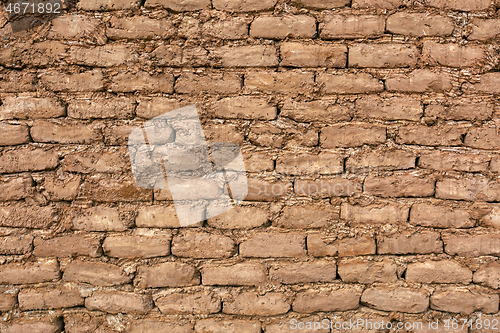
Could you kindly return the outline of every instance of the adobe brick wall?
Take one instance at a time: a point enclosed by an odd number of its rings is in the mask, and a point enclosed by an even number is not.
[[[499,318],[500,263],[500,193],[499,66],[500,4],[490,0],[151,0],[80,0],[72,11],[32,30],[13,33],[3,10],[0,19],[0,287],[0,332],[65,333],[101,332],[252,333],[291,332],[289,320],[311,321],[326,318],[425,322],[448,319]],[[169,191],[136,188],[128,155],[127,140],[131,130],[152,117],[195,103],[208,140],[234,142],[242,147],[249,179],[249,194],[241,206],[196,225],[180,228]],[[200,194],[211,190],[209,181],[196,190]],[[495,332],[474,327],[469,332]],[[306,332],[331,332],[320,328]]]

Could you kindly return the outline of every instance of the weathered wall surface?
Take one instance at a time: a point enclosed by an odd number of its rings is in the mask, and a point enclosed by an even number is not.
[[[71,12],[33,29],[13,34],[5,16],[0,19],[0,290],[1,332],[177,332],[213,332],[264,333],[289,332],[291,318],[308,321],[337,316],[336,320],[430,321],[452,319],[499,318],[500,256],[500,139],[497,95],[500,91],[497,5],[489,0],[290,0],[193,0],[189,1],[81,0]],[[127,137],[132,129],[155,116],[191,103],[197,105],[207,140],[230,141],[243,147],[251,192],[242,206],[197,225],[180,229],[168,191],[136,188],[127,151]],[[469,328],[439,329],[443,332],[497,332],[477,325]],[[340,332],[334,329],[315,329],[306,332]],[[195,194],[210,191],[201,186]]]

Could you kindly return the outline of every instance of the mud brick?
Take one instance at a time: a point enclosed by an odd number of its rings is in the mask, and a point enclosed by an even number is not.
[[[303,92],[303,91],[311,88],[314,83],[314,74],[309,72],[304,72],[297,70],[290,70],[292,71],[280,72],[250,72],[245,75],[245,87],[252,91],[258,91],[274,93],[284,93],[282,94],[290,93]]]
[[[314,198],[349,197],[361,192],[362,187],[358,180],[355,179],[351,180],[344,178],[337,178],[335,179],[324,179],[312,181],[306,180],[296,180],[294,186],[295,194],[299,196],[308,196]]]
[[[145,4],[146,7],[157,6],[155,5],[160,5],[166,8],[175,12],[180,12],[193,11],[200,10],[205,8],[210,7],[210,0],[196,0],[187,2],[182,0],[173,0],[175,1],[169,0],[147,0]]]
[[[58,280],[60,276],[58,260],[38,260],[35,262],[30,262],[22,264],[18,263],[5,264],[1,266],[0,275],[0,283],[5,284],[21,285],[22,284],[34,284],[46,282],[50,282]]]
[[[203,266],[201,272],[203,285],[222,285],[247,286],[260,285],[266,281],[266,270],[263,264],[251,262],[243,262],[232,265],[207,265]]]
[[[85,299],[85,307],[91,311],[101,311],[109,313],[122,313],[143,314],[147,314],[153,307],[153,301],[151,296],[129,292],[113,291],[115,292],[103,291],[94,291],[93,294]]]
[[[240,146],[243,144],[244,138],[244,133],[241,128],[236,125],[230,124],[211,124],[204,127],[204,131],[206,140],[213,142],[231,142],[236,144]]]
[[[414,125],[409,125],[400,127],[396,139],[396,143],[412,144],[428,146],[462,146],[462,138],[465,134],[468,128],[451,125],[436,126]]]
[[[200,284],[200,276],[198,271],[192,266],[188,264],[177,262],[165,262],[152,266],[139,266],[134,281],[134,285],[139,288],[177,287],[191,286]]]
[[[425,311],[429,305],[429,294],[423,289],[415,289],[399,287],[387,288],[389,287],[372,287],[367,289],[366,289],[361,297],[361,303],[371,308],[382,311],[393,311],[409,313],[420,313]]]
[[[79,9],[87,11],[102,11],[119,10],[132,9],[136,9],[140,7],[140,0],[110,0],[112,1],[106,0],[81,0],[77,5]]]
[[[479,40],[484,41],[495,38],[500,32],[500,19],[483,19],[475,18],[471,20],[472,33],[467,37],[470,40]]]
[[[20,200],[29,196],[33,193],[34,189],[33,185],[34,185],[33,179],[28,175],[21,175],[14,177],[0,177],[0,201]]]
[[[120,201],[124,202],[145,201],[152,201],[153,195],[152,191],[150,190],[138,188],[134,180],[127,177],[121,179],[101,175],[97,175],[87,178],[82,186],[77,198],[91,200],[98,202],[113,202]]]
[[[278,265],[272,268],[269,272],[270,277],[283,284],[289,284],[312,283],[321,282],[325,283],[334,282],[336,278],[336,273],[337,267],[334,261],[324,259],[320,259],[312,262],[277,262]]]
[[[215,9],[227,11],[232,12],[254,12],[272,10],[276,4],[277,0],[251,0],[243,2],[236,0],[213,0],[213,5]]]
[[[326,16],[323,22],[319,24],[319,33],[321,38],[324,39],[365,38],[371,38],[380,36],[384,33],[385,27],[385,20],[383,16],[365,15],[353,15],[347,16],[336,14],[331,14]]]
[[[26,332],[37,333],[59,333],[64,331],[64,323],[61,317],[49,316],[44,316],[40,317],[36,317],[28,319],[22,319],[15,322],[10,323],[7,325],[0,325],[3,332],[8,333],[22,333]]]
[[[486,54],[485,49],[481,46],[462,46],[459,44],[450,43],[446,44],[441,44],[433,42],[425,42],[423,46],[422,53],[423,59],[428,62],[431,66],[437,66],[437,65],[462,68],[463,67],[472,67],[482,60],[486,58]]]
[[[258,153],[252,152],[252,154],[247,154],[243,153],[244,161],[245,163],[246,171],[252,173],[257,172],[274,171],[274,161],[272,157],[265,153]]]
[[[483,265],[474,273],[473,279],[474,283],[479,284],[495,289],[500,289],[500,264],[496,262],[491,262],[491,263]]]
[[[70,39],[77,40],[81,38],[88,37],[92,34],[101,23],[99,19],[92,16],[78,15],[72,13],[70,14],[63,14],[55,18],[51,22],[51,27],[48,34],[48,38],[61,39]]]
[[[175,87],[175,92],[183,94],[193,94],[197,95],[203,92],[205,93],[222,94],[232,94],[237,93],[241,90],[242,84],[242,79],[240,75],[228,73],[224,74],[204,75],[199,75],[192,73],[184,73],[176,80]]]
[[[495,127],[491,126],[485,126],[483,127],[471,127],[465,137],[464,144],[470,147],[480,149],[498,149],[500,146],[500,135]]]
[[[44,257],[66,257],[81,256],[98,257],[102,254],[101,247],[101,241],[102,237],[100,235],[92,234],[81,234],[74,234],[56,237],[49,239],[43,239],[39,237],[34,239],[34,250],[33,252],[35,256]]]
[[[160,66],[183,67],[190,66],[195,67],[206,66],[209,64],[208,57],[208,52],[205,48],[199,47],[188,47],[184,48],[174,45],[161,45],[152,52],[152,59]]]
[[[39,120],[32,125],[30,133],[34,142],[71,144],[90,144],[102,140],[97,127],[93,124],[82,124],[75,122],[54,122],[43,120]]]
[[[17,302],[17,295],[14,293],[0,293],[0,311],[5,312],[9,311],[14,308]]]
[[[429,69],[417,69],[407,74],[393,74],[388,77],[385,82],[386,91],[416,93],[435,92],[444,92],[450,90],[452,87],[451,78],[450,74],[443,72],[435,72]]]
[[[342,173],[343,169],[343,159],[341,155],[333,153],[325,153],[327,152],[316,155],[308,154],[288,155],[284,155],[278,158],[276,162],[276,172],[287,175],[330,175]]]
[[[405,277],[408,282],[423,283],[429,284],[434,283],[465,284],[469,284],[472,280],[472,272],[468,268],[463,266],[457,262],[452,260],[442,260],[438,261],[428,260],[427,261],[408,264]]]
[[[137,91],[141,92],[162,93],[173,93],[173,88],[174,80],[173,75],[165,73],[152,75],[145,72],[129,73],[123,73],[123,72],[111,77],[111,84],[109,89],[114,92],[133,92]]]
[[[244,201],[275,201],[286,196],[290,195],[293,190],[293,184],[290,182],[279,181],[273,182],[259,179],[255,178],[249,178],[247,183],[248,185],[248,194]]]
[[[317,83],[322,86],[322,91],[326,94],[361,94],[381,92],[384,90],[383,82],[374,77],[368,73],[352,73],[336,74],[320,73],[317,77]]]
[[[465,98],[456,100],[446,105],[438,104],[431,104],[425,107],[425,113],[426,117],[433,117],[448,120],[463,120],[474,121],[478,120],[482,121],[491,119],[495,106],[487,102],[476,102]]]
[[[287,16],[278,17],[270,16],[261,16],[254,19],[250,27],[250,36],[258,38],[277,39],[284,39],[288,37],[295,38],[311,38],[315,36],[316,32],[316,21],[314,17],[303,15],[291,15]]]
[[[93,207],[82,211],[75,211],[72,220],[72,229],[76,230],[95,231],[124,231],[133,226],[134,224],[133,214],[121,211],[117,208],[109,207]]]
[[[298,233],[288,233],[268,232],[266,233],[259,233],[249,237],[249,238],[241,243],[239,247],[239,252],[240,256],[245,257],[269,258],[276,257],[288,257],[292,258],[305,256],[306,252],[305,245],[305,236]]]
[[[159,294],[155,300],[156,307],[157,306],[162,314],[207,314],[216,313],[221,310],[221,302],[218,298],[214,297],[212,293],[207,291],[200,291],[192,293],[175,293],[163,295]]]
[[[356,100],[355,109],[356,107],[356,116],[362,119],[379,119],[391,121],[392,120],[400,120],[419,121],[423,114],[423,105],[419,100],[406,98],[395,97],[387,99],[383,99],[372,95],[363,96]]]
[[[173,322],[157,320],[149,319],[145,319],[143,320],[139,320],[132,322],[127,331],[129,333],[138,333],[161,332],[184,333],[191,333],[194,331],[192,329],[193,325],[188,322],[177,321]]]
[[[286,313],[290,309],[290,305],[287,300],[285,295],[274,292],[270,292],[264,295],[260,295],[253,292],[243,292],[240,294],[234,296],[234,300],[224,302],[223,308],[223,312],[227,314],[255,316],[272,316]]]
[[[307,244],[308,254],[315,257],[330,256],[338,256],[342,257],[347,256],[357,256],[375,254],[376,249],[375,240],[371,237],[366,235],[351,238],[347,238],[330,240],[326,237],[324,237],[320,234],[309,234],[307,237]]]
[[[463,233],[456,233],[442,232],[442,238],[445,244],[445,253],[452,255],[456,255],[468,257],[473,257],[489,255],[498,256],[500,253],[500,234],[489,234],[473,233],[469,234]]]
[[[419,37],[428,36],[450,36],[454,30],[454,23],[451,17],[436,15],[430,15],[427,13],[411,13],[399,12],[393,14],[387,18],[387,24],[386,28],[388,32],[396,34]]]
[[[45,191],[44,194],[49,200],[54,201],[70,201],[75,199],[78,192],[81,181],[81,177],[78,175],[68,175],[60,178],[55,175],[51,177],[47,176],[44,180],[43,186]]]
[[[79,65],[82,65],[96,67],[108,67],[117,66],[134,61],[136,55],[130,47],[122,45],[105,45],[90,48],[76,47],[70,49],[70,61]]]
[[[217,118],[230,119],[239,119],[272,120],[277,118],[277,108],[267,103],[266,99],[257,97],[238,96],[240,97],[231,97],[222,99],[213,104],[213,110],[214,114]]]
[[[321,122],[332,123],[344,121],[349,121],[351,118],[351,108],[347,105],[339,105],[334,103],[334,101],[322,100],[307,102],[294,101],[287,98],[281,110],[280,116],[289,118],[299,122]]]
[[[471,215],[467,210],[453,207],[423,203],[418,203],[411,206],[410,217],[410,223],[413,225],[436,228],[468,228],[473,227],[475,223]]]
[[[117,98],[113,99],[72,100],[68,103],[68,117],[79,119],[109,118],[128,119],[133,118],[135,107],[134,101],[128,98]]]
[[[466,314],[467,315],[471,314],[476,311],[480,311],[482,313],[497,313],[499,309],[499,298],[498,294],[489,294],[460,289],[451,288],[447,288],[442,290],[438,290],[433,293],[430,299],[430,305],[431,309],[441,311]]]
[[[311,9],[315,9],[319,10],[324,9],[330,9],[342,7],[348,7],[350,4],[350,2],[346,0],[293,0],[292,3],[297,6]]]
[[[162,97],[155,97],[151,98],[142,98],[138,101],[139,103],[136,108],[136,116],[141,118],[150,119],[162,115],[166,113],[183,107],[189,105],[188,101],[184,101],[177,99]]]
[[[295,327],[294,324],[293,319],[287,318],[285,317],[283,320],[275,321],[266,324],[264,329],[266,333],[273,333],[294,332]],[[315,322],[320,322],[321,318],[318,316],[314,316],[310,317],[301,317],[299,320],[297,317],[297,328],[300,322],[302,322],[310,326],[304,326],[308,328],[312,328]],[[308,332],[321,333],[330,333],[330,327],[326,328],[324,327],[319,329],[317,325],[312,331],[308,329],[304,332],[310,331]]]
[[[488,9],[491,4],[491,0],[480,0],[472,2],[472,3],[466,0],[453,0],[449,1],[443,0],[429,0],[426,5],[437,8],[444,9],[460,11],[482,11]]]
[[[269,210],[263,207],[237,206],[230,210],[207,220],[208,223],[211,227],[221,229],[250,229],[262,226],[270,220]]]
[[[402,204],[387,202],[365,206],[352,205],[348,203],[343,203],[341,207],[341,218],[347,221],[351,224],[377,224],[381,225],[390,224],[403,224],[407,221],[409,212],[409,207]]]
[[[74,172],[87,174],[94,173],[121,173],[130,170],[130,161],[125,152],[123,151],[102,151],[97,153],[91,152],[75,153],[71,153],[65,156],[62,162],[62,170],[69,172]]]
[[[226,320],[208,319],[202,319],[197,321],[195,328],[196,331],[210,333],[222,332],[231,333],[261,333],[261,323],[258,321],[252,321],[237,319]]]
[[[175,32],[175,28],[170,21],[153,19],[143,16],[134,16],[123,18],[111,17],[110,22],[110,26],[106,31],[107,37],[111,39],[127,39],[131,40],[138,39],[169,38],[173,36]]]
[[[353,173],[359,173],[359,171],[382,170],[393,170],[410,169],[415,168],[416,156],[411,152],[404,150],[375,150],[351,155],[346,162],[346,170]]]
[[[500,77],[500,73],[495,72],[491,73],[479,74],[479,82],[473,84],[465,83],[462,89],[466,92],[471,93],[477,93],[496,94],[500,93],[500,85],[499,81]]]
[[[24,124],[16,124],[0,123],[0,146],[10,146],[23,144],[31,141],[29,134],[28,127]]]
[[[419,167],[437,170],[441,170],[446,171],[450,170],[470,172],[487,172],[491,158],[485,155],[469,154],[453,152],[435,150],[433,151],[422,151],[419,161]]]
[[[219,47],[211,51],[210,54],[213,59],[214,66],[219,67],[277,67],[278,65],[277,48],[270,46],[264,46],[252,45],[250,46],[225,46]]]
[[[173,206],[151,206],[140,208],[136,219],[136,226],[140,228],[175,228],[180,227],[180,223],[176,214],[175,207]],[[201,219],[204,217],[200,216],[199,218]]]
[[[416,232],[418,233],[404,232],[388,236],[379,236],[377,239],[377,254],[420,254],[443,253],[443,243],[438,232],[428,231]]]
[[[86,92],[101,91],[104,89],[103,74],[101,70],[93,70],[81,73],[67,74],[52,70],[46,73],[41,76],[41,82],[49,89],[53,91],[70,92]]]
[[[297,42],[286,42],[281,45],[280,49],[281,57],[282,57],[281,66],[290,67],[316,67],[339,68],[345,68],[347,59],[347,46],[340,44],[305,44]]]
[[[2,98],[2,104],[0,107],[0,120],[9,119],[41,119],[62,117],[66,115],[66,109],[58,99],[54,98],[29,98],[7,97]]]
[[[434,190],[436,180],[432,175],[406,174],[391,175],[393,176],[381,177],[369,176],[365,179],[364,186],[364,192],[370,195],[380,196],[385,198],[390,197],[428,197],[433,195],[435,191]]]
[[[94,286],[111,286],[127,284],[131,281],[131,278],[127,276],[123,269],[116,265],[107,263],[75,260],[69,263],[64,270],[63,280],[70,282],[88,283]]]
[[[355,8],[378,8],[395,9],[403,5],[405,1],[401,0],[353,0],[352,3],[352,7]]]
[[[345,311],[358,309],[361,292],[358,288],[349,287],[344,289],[332,290],[325,289],[321,290],[312,290],[299,292],[296,296],[293,302],[293,311],[301,313],[312,313],[320,311],[324,311],[328,312],[333,311]]]
[[[339,217],[339,208],[327,205],[322,206],[316,205],[309,205],[303,206],[293,205],[291,206],[286,206],[278,219],[274,221],[274,225],[278,227],[292,229],[298,228],[296,229],[318,228],[327,226],[332,221],[338,221]]]
[[[413,44],[385,43],[383,44],[354,44],[349,47],[349,67],[363,68],[367,67],[382,68],[412,67],[416,64],[419,51]]]
[[[477,200],[481,200],[491,202],[499,201],[500,189],[500,183],[495,180],[491,180],[484,178],[477,177],[473,178],[464,178],[460,179],[450,178],[445,178],[436,182],[436,198],[444,199],[472,201]]]
[[[172,254],[179,257],[206,258],[226,258],[232,256],[235,251],[235,243],[231,238],[215,234],[211,234],[204,232],[196,232],[191,231],[187,232],[181,233],[174,237],[172,243]]]
[[[203,24],[202,28],[202,32],[203,36],[210,38],[218,39],[235,40],[246,38],[248,35],[249,27],[248,29],[248,24],[244,17],[231,17],[221,20],[212,20],[207,22]]]
[[[4,255],[8,255],[25,254],[31,251],[32,247],[33,240],[33,236],[28,234],[21,234],[23,235],[18,235],[0,236],[0,254]]]
[[[321,143],[324,148],[351,147],[361,146],[366,144],[371,145],[381,144],[386,141],[386,127],[380,125],[364,123],[351,123],[347,124],[337,124],[323,128],[320,134],[320,139]]]
[[[78,291],[65,288],[60,288],[56,289],[48,289],[36,290],[24,289],[19,292],[18,296],[19,306],[21,311],[34,310],[39,310],[56,309],[80,306],[84,304],[84,299]]]
[[[58,210],[52,205],[42,207],[36,206],[32,206],[20,203],[1,207],[0,208],[0,226],[5,227],[23,228],[44,229],[48,229],[59,221]]]
[[[363,259],[347,260],[343,259],[339,264],[338,269],[338,273],[343,282],[350,283],[360,283],[364,284],[383,283],[389,283],[398,281],[397,272],[398,266],[391,260],[385,260],[378,262]]]
[[[9,71],[9,72],[2,74],[2,80],[0,80],[0,90],[5,93],[12,92],[14,93],[19,92],[23,92],[34,91],[35,89],[34,81],[35,79],[34,75],[30,73],[23,73],[15,71]]]
[[[170,254],[170,245],[172,236],[171,236],[170,232],[163,232],[153,236],[136,235],[124,236],[110,236],[105,239],[103,243],[103,248],[106,255],[111,257],[124,258],[148,258],[166,256]]]

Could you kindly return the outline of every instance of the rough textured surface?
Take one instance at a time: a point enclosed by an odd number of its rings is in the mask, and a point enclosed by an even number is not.
[[[274,333],[303,331],[290,329],[291,318],[305,322],[337,317],[338,322],[353,320],[424,322],[423,329],[405,329],[409,332],[491,332],[474,325],[461,329],[445,328],[446,319],[499,318],[500,262],[500,144],[499,1],[479,0],[83,0],[66,2],[62,14],[38,26],[14,33],[3,7],[0,18],[0,313],[0,332],[13,333],[152,333]],[[134,180],[127,147],[129,133],[149,119],[195,103],[208,142],[229,141],[242,147],[250,192],[239,207],[185,228],[181,228],[169,190],[138,189]],[[186,195],[209,198],[215,184],[208,180]],[[356,330],[312,328],[303,332],[374,332],[366,327]],[[181,135],[172,125],[161,129],[169,141]],[[427,330],[428,322],[440,321],[439,329]]]

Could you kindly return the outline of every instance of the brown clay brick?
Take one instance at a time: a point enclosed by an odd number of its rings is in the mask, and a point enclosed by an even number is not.
[[[62,117],[66,115],[66,109],[57,98],[28,98],[6,97],[2,99],[2,104],[0,107],[0,119],[41,119]]]
[[[293,304],[293,311],[301,313],[313,313],[319,311],[345,311],[358,309],[361,292],[358,288],[354,288],[347,288],[335,290],[311,290],[298,293],[295,298]]]
[[[486,10],[491,4],[491,0],[479,0],[472,3],[466,0],[452,0],[448,1],[442,0],[429,0],[426,4],[429,6],[444,9],[460,11],[479,11]]]
[[[234,74],[217,74],[208,76],[206,75],[199,75],[192,73],[184,73],[176,80],[175,87],[175,92],[183,94],[194,94],[196,95],[202,92],[220,94],[228,94],[237,93],[240,91],[242,84],[242,79],[240,75]]]
[[[131,9],[137,9],[140,5],[140,1],[136,0],[114,0],[110,1],[104,0],[84,0],[78,3],[78,8],[83,10],[90,11],[112,10]]]
[[[445,250],[446,254],[473,257],[491,255],[497,256],[500,252],[499,239],[500,241],[500,235],[495,233],[488,234],[474,233],[469,234],[463,233],[458,233],[454,234],[449,232],[443,232],[442,236],[445,246]]]
[[[80,306],[84,304],[84,299],[78,291],[65,288],[60,288],[58,289],[35,290],[23,289],[18,295],[18,299],[20,310],[24,311],[31,310],[39,310],[56,309]]]
[[[338,221],[339,217],[339,208],[326,205],[307,205],[305,206],[291,205],[284,208],[279,218],[276,219],[273,224],[278,227],[290,229],[297,229],[318,228],[326,226],[331,222]]]
[[[48,72],[41,77],[42,83],[48,88],[53,91],[69,92],[90,91],[88,92],[97,91],[102,91],[104,87],[103,80],[103,73],[99,69],[85,72],[70,74],[65,74],[60,72],[52,71]]]
[[[31,195],[34,189],[33,185],[34,185],[33,179],[28,175],[21,175],[13,177],[0,177],[0,201],[5,201],[20,200],[27,197]]]
[[[433,126],[417,125],[410,125],[408,126],[400,127],[396,139],[396,143],[410,144],[428,146],[462,146],[462,137],[467,132],[467,128],[454,125]]]
[[[347,46],[340,44],[304,44],[297,42],[286,42],[281,45],[280,50],[282,60],[281,62],[281,66],[290,67],[317,67],[338,68],[342,68],[346,67],[347,55]]]
[[[277,67],[278,65],[277,48],[270,46],[265,46],[250,46],[225,46],[219,47],[210,52],[212,57],[214,58],[214,65],[217,67]]]
[[[133,100],[126,98],[117,98],[113,99],[72,100],[68,105],[68,117],[80,119],[109,118],[115,118],[124,119],[133,118],[135,107]]]
[[[500,289],[500,264],[496,262],[491,262],[491,263],[483,265],[474,273],[473,279],[474,283],[479,284],[495,289]]]
[[[31,141],[29,135],[28,127],[24,124],[9,124],[4,122],[0,124],[0,146],[10,146],[23,144]]]
[[[58,210],[52,205],[42,207],[36,206],[32,206],[20,203],[0,207],[0,226],[5,227],[23,228],[44,229],[48,229],[57,222],[59,221]]]
[[[411,169],[415,167],[416,156],[411,152],[404,150],[374,150],[366,152],[354,154],[349,157],[346,162],[346,170],[355,173],[360,171],[379,170],[392,170]]]
[[[382,44],[354,44],[349,47],[349,67],[362,68],[369,67],[382,68],[412,67],[416,64],[418,56],[418,49],[412,44],[386,43]]]
[[[38,120],[31,128],[30,133],[34,142],[50,143],[75,144],[88,144],[103,140],[100,135],[96,126],[92,124],[83,124],[76,122],[63,122],[59,123],[43,120]]]
[[[139,235],[123,236],[114,236],[106,237],[102,245],[104,251],[107,256],[122,258],[148,258],[170,255],[170,244],[171,236],[170,232],[166,233],[162,232],[154,236],[143,236]]]
[[[226,320],[208,319],[202,319],[198,320],[195,326],[195,331],[207,333],[215,333],[219,332],[232,333],[261,333],[261,323],[258,321],[252,321],[237,319]]]
[[[197,285],[200,283],[200,279],[198,271],[192,266],[188,264],[176,262],[165,262],[152,266],[139,266],[134,281],[134,285],[139,288],[177,287]]]
[[[248,24],[244,17],[229,17],[219,21],[213,20],[207,22],[203,24],[202,29],[202,34],[207,37],[217,39],[235,40],[240,39],[246,38],[248,35]]]
[[[421,174],[397,174],[395,175],[383,177],[369,176],[365,179],[364,186],[364,192],[370,195],[378,196],[386,198],[391,197],[428,197],[433,195],[435,191],[434,189],[436,180],[434,176]]]
[[[223,307],[223,312],[227,314],[255,316],[272,316],[286,313],[290,309],[290,305],[287,300],[285,295],[279,293],[271,292],[264,295],[260,295],[253,292],[245,292],[234,296],[234,300],[224,302]]]
[[[112,286],[126,284],[130,282],[131,278],[126,275],[122,268],[116,265],[107,263],[99,262],[83,261],[77,260],[69,263],[64,270],[63,281],[86,283],[96,286]]]
[[[358,98],[355,105],[356,109],[356,116],[362,119],[371,119],[394,120],[400,120],[419,121],[423,114],[423,106],[421,102],[415,99],[395,97],[387,99],[382,99],[373,95],[369,95]]]
[[[236,0],[213,0],[213,5],[215,9],[227,11],[232,12],[256,12],[261,11],[272,10],[276,4],[277,0],[251,0],[243,2]]]
[[[258,91],[280,93],[292,93],[302,91],[305,89],[309,89],[314,83],[314,74],[309,72],[304,72],[297,70],[293,71],[279,72],[266,73],[268,72],[250,72],[245,75],[245,87],[252,91]]]
[[[407,221],[409,212],[409,207],[399,204],[388,202],[364,206],[352,205],[344,202],[341,207],[341,218],[352,224],[377,224],[381,225],[388,224],[403,224]]]
[[[442,290],[435,291],[431,296],[430,301],[430,305],[431,309],[435,310],[455,313],[470,314],[476,311],[479,311],[483,313],[497,313],[499,308],[499,296],[496,294],[490,294],[474,292],[468,290],[447,288]]]
[[[472,273],[468,268],[461,265],[457,262],[452,260],[442,260],[438,261],[428,260],[427,261],[408,264],[405,277],[408,282],[423,283],[429,284],[434,283],[463,284],[469,284],[472,279]]]
[[[349,238],[337,239],[330,240],[326,237],[324,237],[320,234],[309,234],[307,237],[307,244],[308,254],[315,257],[332,256],[338,256],[342,257],[367,255],[374,254],[376,250],[375,241],[371,236],[361,236]]]
[[[239,97],[231,97],[222,99],[213,104],[213,110],[214,114],[217,118],[230,119],[245,119],[268,120],[274,120],[277,116],[277,108],[267,103],[265,99],[261,98],[241,96]]]
[[[245,257],[271,258],[276,257],[300,257],[305,255],[305,236],[297,233],[287,233],[265,232],[253,235],[249,239],[244,241],[240,244],[239,251],[240,256]]]
[[[75,212],[72,221],[72,229],[76,230],[95,231],[124,231],[133,226],[134,224],[132,214],[126,214],[118,209],[117,208],[99,207],[94,207],[82,212]]]
[[[152,75],[145,72],[130,73],[126,72],[127,73],[122,72],[110,78],[111,82],[109,89],[114,92],[133,92],[137,91],[141,92],[162,93],[172,93],[173,89],[174,79],[172,75],[164,73],[160,74]]]
[[[29,262],[24,264],[18,263],[5,264],[1,266],[0,275],[0,283],[5,284],[21,285],[22,284],[34,284],[46,282],[50,282],[58,280],[60,276],[59,267],[57,260],[50,259],[52,260],[38,260],[35,262]]]
[[[388,77],[385,82],[386,91],[414,93],[435,92],[442,92],[450,90],[452,87],[450,75],[444,72],[435,72],[428,69],[417,69],[407,74],[393,74]]]
[[[454,23],[452,18],[444,16],[434,15],[426,13],[413,13],[397,12],[388,17],[386,27],[387,31],[391,33],[418,37],[425,36],[446,36],[451,35],[454,29]]]
[[[268,222],[270,218],[268,209],[257,207],[237,206],[232,209],[221,214],[208,219],[207,222],[211,227],[221,229],[250,229],[262,226]]]
[[[162,314],[207,314],[216,313],[221,310],[221,303],[219,299],[213,296],[212,292],[204,291],[199,291],[192,293],[175,293],[163,295],[157,295],[159,296],[155,301],[156,306],[157,306]]]
[[[419,167],[437,170],[447,171],[456,170],[454,171],[475,172],[487,172],[489,165],[490,159],[487,155],[470,154],[447,151],[434,150],[432,151],[423,151],[420,156],[419,163]]]
[[[201,272],[203,285],[223,285],[246,286],[260,285],[266,281],[266,272],[265,268],[262,264],[251,262],[242,262],[231,265],[207,265],[202,268]]]
[[[137,39],[169,38],[176,32],[171,22],[164,20],[153,19],[143,16],[134,16],[121,18],[115,17],[111,17],[110,22],[110,26],[106,31],[107,37],[111,39],[128,39],[132,40]]]
[[[500,32],[500,20],[496,19],[485,19],[475,18],[471,20],[472,33],[468,37],[469,40],[480,40],[485,41],[496,37]]]
[[[361,146],[366,144],[371,145],[381,144],[386,141],[386,127],[380,125],[364,123],[351,123],[347,124],[338,124],[321,129],[320,138],[321,143],[324,148],[351,147]]]
[[[299,122],[320,122],[333,123],[343,121],[349,121],[351,117],[350,113],[352,112],[348,106],[334,104],[333,101],[323,100],[304,102],[294,101],[287,98],[281,110],[280,116],[289,118]]]
[[[116,291],[112,292],[108,291],[94,291],[93,294],[85,299],[85,307],[91,311],[101,311],[109,313],[122,313],[143,314],[147,314],[153,307],[153,302],[151,296],[136,293]]]
[[[67,257],[80,256],[99,257],[101,254],[101,236],[94,234],[85,234],[82,233],[78,234],[74,234],[45,239],[37,236],[34,240],[34,250],[33,252],[35,256],[46,257]]]
[[[181,233],[174,237],[172,241],[172,254],[179,257],[206,258],[226,258],[232,256],[235,250],[235,243],[231,238],[224,236],[202,232],[197,232],[189,231],[187,232]]]
[[[447,43],[449,44],[441,44],[433,42],[425,42],[422,51],[423,60],[432,66],[439,66],[437,65],[452,67],[471,67],[475,65],[486,57],[485,49],[481,46],[462,46],[459,44]]]
[[[31,251],[32,247],[33,239],[33,235],[24,234],[18,235],[0,236],[0,254],[5,255],[25,254]]]
[[[400,232],[400,233],[388,236],[379,236],[377,239],[377,253],[382,254],[418,254],[441,253],[443,252],[443,243],[438,232],[428,231],[415,232],[417,233],[405,232]]]
[[[413,225],[436,228],[468,228],[473,227],[475,223],[468,211],[464,209],[424,203],[418,203],[411,206],[410,217],[410,223]]]
[[[361,283],[365,284],[382,283],[389,283],[397,281],[397,271],[398,267],[392,260],[385,260],[380,262],[376,262],[362,259],[348,260],[343,259],[339,264],[338,269],[338,273],[343,282],[350,283]]]
[[[325,17],[324,22],[320,23],[319,28],[319,34],[322,39],[332,39],[355,38],[371,38],[379,36],[383,34],[385,27],[385,19],[381,16],[367,15],[345,16],[337,14],[332,14]]]
[[[277,262],[277,266],[270,269],[269,274],[272,279],[274,279],[283,284],[289,284],[312,283],[320,282],[325,283],[334,282],[336,279],[336,273],[337,267],[334,261],[320,259],[320,260],[305,262]]]
[[[420,313],[425,311],[429,305],[429,297],[427,292],[422,289],[413,289],[400,287],[386,288],[372,287],[365,290],[361,298],[361,303],[371,308],[383,311],[393,311],[411,313]]]
[[[322,73],[317,75],[316,81],[321,87],[322,91],[326,94],[361,94],[382,92],[384,90],[384,86],[382,82],[370,74],[368,73],[356,73],[334,74]]]

